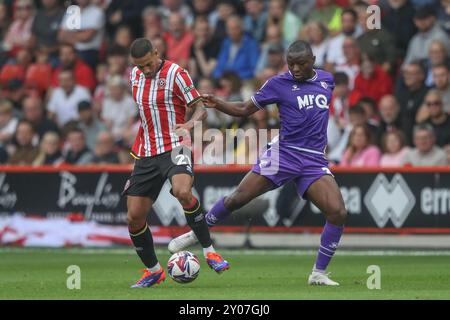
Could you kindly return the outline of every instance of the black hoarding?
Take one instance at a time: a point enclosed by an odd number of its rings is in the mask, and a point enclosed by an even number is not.
[[[379,229],[422,228],[441,230],[450,229],[450,172],[425,172],[382,173],[378,172],[336,173],[335,177],[340,187],[349,213],[346,227]],[[83,215],[85,219],[111,224],[123,224],[126,220],[126,202],[121,193],[129,174],[126,170],[83,172],[78,169],[74,171],[27,171],[0,172],[0,215],[8,215],[16,212],[47,217],[59,217],[74,214]],[[290,183],[264,195],[222,223],[222,225],[243,225],[250,219],[253,226],[272,227],[321,227],[324,221],[323,215],[310,203],[298,198],[294,184]],[[210,209],[217,199],[230,193],[244,176],[245,172],[201,172],[196,173],[194,193],[199,196],[206,209]],[[184,226],[185,221],[181,207],[169,193],[170,186],[167,181],[155,205],[150,220],[153,225],[172,226]]]

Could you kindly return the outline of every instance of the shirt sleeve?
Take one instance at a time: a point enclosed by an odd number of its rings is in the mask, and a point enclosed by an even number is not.
[[[326,83],[330,92],[334,92],[333,91],[335,87],[334,77],[333,76],[329,76],[331,77],[328,77],[324,80]]]
[[[132,87],[134,78],[135,78],[136,74],[136,67],[132,67],[134,68],[131,70],[129,74],[128,85]]]
[[[186,70],[182,69],[181,71],[177,73],[175,80],[175,87],[176,87],[180,97],[181,97],[188,107],[197,101],[201,99],[201,97],[199,93],[195,87],[191,78]]]
[[[276,91],[274,87],[273,79],[269,79],[269,80],[265,82],[257,92],[252,96],[251,97],[252,102],[259,108],[261,109],[266,106],[270,104],[277,103],[278,99],[278,96]]]

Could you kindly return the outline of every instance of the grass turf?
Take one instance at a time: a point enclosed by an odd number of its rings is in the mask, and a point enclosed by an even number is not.
[[[333,279],[341,283],[341,287],[312,287],[305,284],[315,257],[314,251],[221,251],[231,264],[231,269],[220,276],[211,271],[202,258],[202,267],[198,279],[189,284],[177,284],[168,277],[165,282],[155,287],[146,289],[132,289],[128,288],[140,277],[139,269],[143,267],[132,249],[110,250],[74,249],[5,249],[0,249],[0,299],[207,299],[450,299],[450,254],[415,255],[411,254],[387,255],[383,254],[375,255],[354,254],[342,252],[335,256],[329,268]],[[69,265],[78,265],[81,270],[81,290],[69,290],[66,286],[67,275],[66,270]],[[381,269],[381,290],[369,290],[366,285],[369,275],[366,268],[370,265],[378,265]],[[158,258],[165,264],[169,256],[166,250],[158,250]],[[198,250],[192,251],[201,256]]]

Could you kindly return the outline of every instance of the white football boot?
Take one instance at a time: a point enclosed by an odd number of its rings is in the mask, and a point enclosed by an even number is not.
[[[193,231],[192,231],[185,233],[171,240],[168,246],[168,250],[172,253],[176,253],[177,252],[182,251],[191,246],[197,244],[198,240]]]
[[[339,283],[336,282],[332,280],[328,277],[330,273],[323,273],[315,271],[314,272],[313,270],[308,279],[308,284],[311,285],[315,285],[334,286],[339,286]]]

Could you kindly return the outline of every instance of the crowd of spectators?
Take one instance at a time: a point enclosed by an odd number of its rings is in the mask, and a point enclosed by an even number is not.
[[[450,0],[436,0],[199,0],[0,0],[0,163],[23,165],[60,164],[129,163],[133,160],[128,154],[139,126],[139,114],[128,89],[130,67],[128,52],[131,43],[137,36],[150,39],[162,58],[171,60],[188,70],[201,93],[213,93],[228,101],[245,100],[270,77],[287,70],[284,56],[287,46],[297,38],[309,41],[316,57],[316,67],[333,72],[336,85],[330,107],[327,155],[333,164],[341,166],[397,166],[450,165]],[[269,106],[245,119],[238,119],[210,109],[203,127],[221,130],[243,128],[270,129],[279,127],[277,106]],[[381,28],[373,29],[367,21],[373,18],[367,8],[372,3],[381,7]],[[80,15],[79,28],[71,28],[71,17],[78,8]],[[238,154],[246,150],[239,145],[227,151]],[[225,143],[217,139],[214,144]]]

